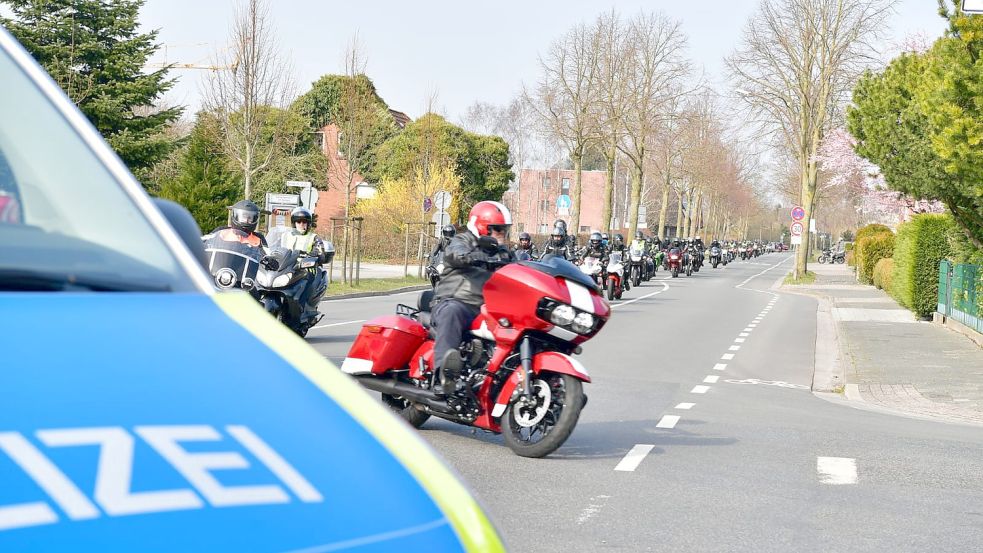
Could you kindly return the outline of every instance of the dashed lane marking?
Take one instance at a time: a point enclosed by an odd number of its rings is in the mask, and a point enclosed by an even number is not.
[[[817,457],[817,471],[819,475],[820,482],[824,484],[835,485],[848,485],[857,483],[857,468],[856,459],[852,458],[828,457]]]
[[[690,410],[694,405],[695,407],[695,403],[691,403],[683,402],[685,403],[680,403],[675,406],[675,409],[686,410]]]
[[[722,363],[718,363],[714,365],[713,370],[722,371],[726,370],[727,364]]]
[[[736,343],[743,343],[747,340],[744,338],[737,338],[733,341]]]
[[[731,351],[739,351],[741,348],[741,346],[733,345],[728,348],[730,352]]]
[[[748,337],[750,334],[750,330],[739,333],[740,338],[741,337]]]
[[[310,328],[312,329],[325,328],[345,325],[359,323],[367,321],[363,319],[364,320],[356,320],[334,323],[319,325]]]
[[[715,375],[710,375],[706,377],[705,377],[703,381],[705,383],[712,384],[717,383],[718,379],[719,381],[719,376]]]
[[[648,444],[636,444],[617,465],[614,470],[619,471],[631,472],[635,470],[646,456],[655,446]]]
[[[691,393],[696,394],[704,394],[709,390],[709,386],[697,385],[691,391]]]
[[[723,354],[721,358],[723,360],[732,360],[735,356],[734,354],[730,353],[725,353],[727,354]]]
[[[675,427],[676,423],[680,420],[680,416],[674,415],[664,415],[656,426],[658,428],[662,428],[671,429]]]

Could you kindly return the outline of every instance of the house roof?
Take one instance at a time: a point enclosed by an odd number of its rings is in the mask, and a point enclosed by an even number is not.
[[[390,109],[390,113],[393,117],[396,123],[400,129],[404,128],[408,123],[412,121],[410,117],[404,113],[396,110]]]

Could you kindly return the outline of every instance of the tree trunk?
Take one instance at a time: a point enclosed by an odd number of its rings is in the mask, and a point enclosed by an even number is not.
[[[575,236],[579,235],[581,200],[581,192],[582,166],[583,156],[582,151],[577,153],[573,159],[575,176],[572,202],[571,217],[571,231]]]
[[[680,192],[677,196],[677,210],[676,225],[674,235],[675,238],[680,238],[683,222],[683,194]]]
[[[683,238],[687,238],[690,236],[689,231],[692,225],[694,207],[693,202],[693,190],[691,187],[686,194],[686,214],[682,231]]]
[[[801,165],[801,206],[805,212],[805,216],[802,221],[804,236],[797,252],[793,278],[797,280],[801,278],[806,274],[811,245],[809,230],[814,208],[817,173],[817,164],[808,160],[812,157],[805,157]]]
[[[643,169],[636,165],[633,171],[631,187],[630,207],[629,214],[630,220],[628,229],[629,231],[629,236],[634,237],[638,227],[638,219],[640,204],[641,192],[643,176]]]
[[[613,145],[606,156],[607,169],[602,216],[602,231],[611,231],[612,207],[612,202],[614,183],[615,162],[617,153],[616,145]]]
[[[662,196],[662,203],[660,207],[659,224],[657,235],[660,240],[666,239],[665,230],[670,190],[670,180],[668,176],[664,184],[664,188]]]
[[[348,223],[350,215],[350,201],[351,189],[350,184],[346,186],[345,205],[343,231],[342,261],[341,265],[342,271],[342,283],[349,283],[347,267],[348,267],[348,258],[350,235]]]
[[[251,179],[252,175],[252,149],[251,145],[247,140],[245,147],[246,151],[245,156],[244,181],[244,199],[249,200],[251,195],[252,187]]]

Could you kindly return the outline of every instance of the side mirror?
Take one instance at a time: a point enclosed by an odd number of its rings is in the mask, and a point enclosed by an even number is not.
[[[208,271],[208,258],[201,239],[201,230],[193,217],[187,209],[173,201],[161,198],[153,198],[154,203],[204,269]]]

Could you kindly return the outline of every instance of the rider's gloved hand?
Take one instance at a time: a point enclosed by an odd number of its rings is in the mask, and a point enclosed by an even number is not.
[[[490,236],[480,236],[477,241],[479,248],[488,254],[496,254],[499,250],[499,243],[494,237]]]

